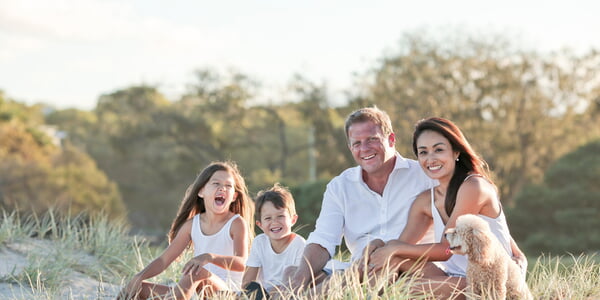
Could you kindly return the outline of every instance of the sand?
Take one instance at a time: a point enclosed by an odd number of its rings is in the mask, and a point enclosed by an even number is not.
[[[120,288],[118,285],[102,282],[82,272],[87,268],[91,268],[93,264],[98,263],[93,256],[82,252],[60,250],[56,243],[48,240],[30,239],[16,241],[0,244],[0,299],[114,299]],[[75,261],[75,269],[69,268],[60,271],[64,278],[59,279],[61,282],[55,292],[32,287],[28,280],[21,280],[18,284],[15,280],[28,266],[33,265],[44,259],[51,263],[55,254],[67,256]],[[34,280],[33,286],[38,286]],[[43,267],[40,272],[44,272]]]

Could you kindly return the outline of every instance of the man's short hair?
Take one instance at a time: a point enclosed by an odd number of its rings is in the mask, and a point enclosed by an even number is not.
[[[350,126],[356,123],[360,123],[370,121],[379,126],[385,136],[386,136],[394,132],[391,123],[390,117],[385,111],[381,110],[375,106],[371,107],[367,107],[361,108],[352,112],[346,119],[345,126],[345,132],[347,140],[349,140],[348,130]]]

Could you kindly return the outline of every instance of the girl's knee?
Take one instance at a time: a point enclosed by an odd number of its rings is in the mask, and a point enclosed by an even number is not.
[[[194,282],[202,281],[208,279],[212,274],[212,273],[204,268],[200,268],[198,271],[191,274],[188,274],[184,275],[181,281]]]

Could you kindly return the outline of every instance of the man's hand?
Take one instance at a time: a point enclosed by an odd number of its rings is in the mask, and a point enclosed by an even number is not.
[[[376,251],[377,249],[385,246],[385,243],[380,239],[377,239],[373,240],[367,245],[363,251],[363,256],[359,259],[358,264],[358,269],[360,273],[363,273],[365,270],[370,271],[371,267],[371,263],[372,264],[370,260],[372,253]]]
[[[378,272],[384,268],[387,267],[394,255],[397,249],[397,246],[387,244],[386,246],[380,247],[376,249],[371,253],[368,266],[369,268],[369,274],[373,274]]]

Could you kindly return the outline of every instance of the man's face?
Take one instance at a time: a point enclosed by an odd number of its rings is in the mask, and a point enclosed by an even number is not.
[[[368,173],[375,173],[381,169],[385,162],[394,157],[395,151],[394,147],[395,143],[395,135],[392,133],[385,137],[380,127],[370,121],[352,124],[348,129],[349,148],[357,164],[361,166],[364,171]]]

